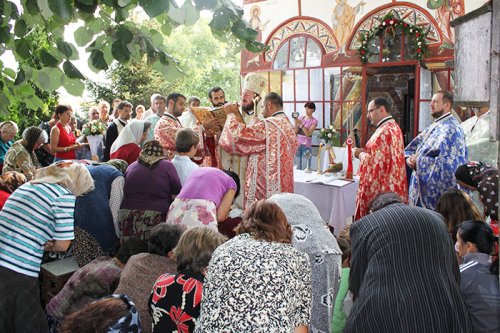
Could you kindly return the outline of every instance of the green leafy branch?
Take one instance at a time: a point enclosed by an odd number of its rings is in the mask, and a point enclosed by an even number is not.
[[[52,92],[63,86],[70,94],[81,96],[85,87],[83,81],[85,77],[73,63],[79,57],[76,46],[64,39],[64,31],[69,23],[83,22],[82,26],[75,30],[74,37],[77,46],[84,47],[87,53],[89,67],[96,72],[108,69],[114,61],[126,66],[134,62],[146,58],[149,65],[163,75],[166,80],[174,80],[182,75],[178,61],[172,57],[164,45],[163,35],[169,35],[174,28],[183,25],[190,26],[199,20],[201,10],[210,10],[213,14],[210,26],[213,35],[222,40],[237,40],[241,46],[253,52],[265,52],[266,46],[256,40],[257,32],[249,27],[243,19],[243,10],[229,0],[186,0],[180,8],[173,0],[22,0],[20,9],[11,1],[0,1],[0,55],[11,50],[20,66],[15,72],[15,65],[0,63],[0,112],[6,113],[12,102],[17,98],[32,100],[31,108],[41,108],[43,103],[35,98],[32,84],[44,91]],[[33,30],[42,27],[47,33],[47,42],[43,48],[37,48],[27,37]],[[154,20],[158,24],[159,29],[139,27],[133,22],[147,19],[139,14],[138,8],[142,9],[150,20]],[[38,60],[40,66],[31,65],[34,59]]]

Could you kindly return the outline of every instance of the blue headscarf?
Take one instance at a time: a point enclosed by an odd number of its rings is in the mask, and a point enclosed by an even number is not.
[[[128,314],[119,319],[112,325],[109,328],[106,332],[113,333],[141,333],[141,327],[139,315],[134,303],[125,295],[121,294],[114,294],[100,299],[114,298],[123,300],[127,305],[129,310]]]

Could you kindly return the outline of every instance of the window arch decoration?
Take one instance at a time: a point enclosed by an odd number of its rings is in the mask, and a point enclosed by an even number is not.
[[[414,26],[418,26],[423,31],[427,31],[425,37],[425,41],[428,46],[435,44],[441,44],[443,41],[442,34],[435,20],[428,12],[421,8],[416,8],[411,4],[398,3],[398,4],[394,6],[390,4],[384,8],[375,10],[374,12],[369,13],[363,18],[359,22],[355,28],[348,42],[348,50],[356,52],[361,48],[361,42],[358,37],[360,33],[365,33],[374,29],[381,25],[385,16],[391,15]]]
[[[322,59],[325,53],[324,49],[319,41],[309,35],[298,34],[292,36],[284,41],[278,48],[275,54],[276,55],[272,62],[272,68],[275,70],[298,69],[303,68],[320,67],[322,63]]]
[[[299,17],[286,22],[275,30],[270,36],[266,44],[269,46],[269,50],[265,53],[264,58],[266,62],[272,62],[279,48],[287,39],[293,35],[301,34],[304,35],[309,35],[315,38],[320,42],[327,54],[334,52],[338,49],[338,43],[330,27],[329,27],[322,22],[313,18],[305,17]]]
[[[358,52],[363,64],[369,63],[370,43],[373,38],[380,38],[380,35],[387,33],[392,33],[395,38],[396,36],[396,30],[404,31],[405,36],[407,35],[411,37],[415,53],[413,56],[420,61],[424,59],[426,47],[427,47],[425,36],[427,32],[421,30],[419,26],[412,25],[403,20],[398,17],[395,17],[391,12],[382,18],[381,24],[368,31],[361,32],[358,37],[362,45],[359,47]]]

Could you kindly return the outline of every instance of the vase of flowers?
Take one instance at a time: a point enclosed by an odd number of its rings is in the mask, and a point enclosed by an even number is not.
[[[97,153],[99,146],[102,146],[103,142],[103,138],[107,128],[100,120],[93,120],[88,123],[83,125],[82,132],[83,136],[85,137],[89,144],[92,157],[92,160],[98,161],[99,159]]]
[[[333,173],[340,172],[343,167],[343,163],[335,163],[335,157],[336,159],[335,153],[333,147],[336,146],[340,146],[340,130],[335,129],[333,125],[329,125],[329,126],[320,130],[320,137],[325,143],[325,150],[329,160],[329,164],[328,168],[323,173]]]
[[[335,129],[333,125],[329,125],[329,126],[320,130],[320,138],[324,141],[327,146],[340,146],[340,131],[336,129]]]

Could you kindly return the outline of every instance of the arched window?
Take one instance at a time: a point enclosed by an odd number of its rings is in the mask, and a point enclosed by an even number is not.
[[[317,67],[321,66],[321,61],[323,53],[322,46],[313,38],[306,36],[300,36],[300,35],[291,38],[281,45],[276,54],[273,64],[273,69],[289,69],[302,68]]]
[[[314,115],[318,120],[318,128],[324,127],[329,121],[329,110],[330,104],[325,109],[323,77],[322,59],[325,53],[324,47],[317,39],[306,34],[296,34],[284,41],[278,48],[272,60],[273,70],[270,75],[271,88],[278,92],[282,95],[284,103],[284,111],[292,121],[292,113],[296,111],[304,115],[304,104],[307,102],[313,102],[317,105]],[[273,82],[275,82],[275,88],[273,88]],[[325,116],[325,110],[328,115]]]

